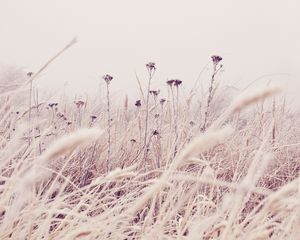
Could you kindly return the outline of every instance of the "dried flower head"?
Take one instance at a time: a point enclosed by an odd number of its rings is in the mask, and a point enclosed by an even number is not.
[[[160,92],[160,90],[151,90],[148,92],[154,96],[158,96]]]
[[[166,81],[167,84],[171,87],[172,87],[175,80],[170,80]]]
[[[64,118],[65,116],[63,113],[59,112],[55,115],[59,118]]]
[[[27,77],[31,78],[30,77],[35,73],[31,72],[27,72]]]
[[[93,122],[97,117],[98,116],[92,115],[90,117]]]
[[[152,134],[155,136],[159,135],[159,134],[158,130],[154,130]]]
[[[78,108],[82,107],[84,105],[84,101],[80,100],[76,101],[74,101],[74,102]]]
[[[167,101],[165,100],[167,99],[163,98],[161,99],[160,100],[160,104],[162,105]]]
[[[141,100],[137,100],[135,103],[135,105],[136,107],[140,107],[141,105]]]
[[[113,77],[111,75],[107,74],[103,76],[103,78],[107,84],[110,84],[111,80],[112,82]]]
[[[149,72],[150,71],[151,73],[151,71],[155,71],[156,69],[155,63],[154,62],[150,62],[146,64],[146,66]]]
[[[177,79],[175,80],[174,81],[174,86],[178,87],[179,86],[182,84],[182,81]]]
[[[219,62],[222,61],[222,57],[217,55],[215,55],[211,56],[211,57],[214,65],[218,65]]]
[[[50,103],[47,105],[51,108],[58,106],[58,103]]]

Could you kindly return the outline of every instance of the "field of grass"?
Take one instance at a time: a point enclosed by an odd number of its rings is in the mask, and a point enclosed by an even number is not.
[[[281,88],[274,85],[256,86],[239,93],[230,102],[225,90],[219,84],[221,78],[222,58],[213,55],[211,65],[211,78],[207,80],[208,88],[201,94],[195,90],[184,96],[182,88],[185,83],[177,79],[166,81],[164,93],[150,87],[157,70],[155,63],[147,63],[145,70],[149,72],[148,86],[140,86],[140,94],[134,102],[125,98],[122,104],[116,104],[109,91],[112,81],[118,81],[109,75],[102,77],[106,87],[106,97],[92,101],[87,99],[63,100],[59,102],[39,102],[37,94],[31,84],[37,74],[27,73],[27,82],[20,87],[1,92],[0,121],[0,239],[219,239],[300,239],[300,183],[299,178],[300,156],[300,118],[295,109],[290,109],[284,100]]]

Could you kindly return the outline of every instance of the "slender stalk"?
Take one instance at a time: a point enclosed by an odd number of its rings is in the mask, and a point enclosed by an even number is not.
[[[146,64],[147,70],[148,68],[149,76],[147,89],[146,106],[145,123],[144,140],[144,151],[145,149],[144,155],[144,159],[145,163],[147,159],[148,147],[147,141],[148,129],[149,111],[149,105],[150,91],[151,81],[156,70],[155,63],[149,62],[151,63]]]
[[[107,96],[106,94],[107,100],[107,109],[108,125],[108,144],[107,159],[106,163],[107,171],[108,173],[109,169],[109,165],[111,152],[111,120],[110,103],[110,98],[109,85],[107,82]]]
[[[144,140],[144,146],[146,146],[147,142],[148,125],[149,113],[149,104],[150,92],[150,88],[151,84],[152,76],[151,72],[149,72],[149,77],[147,89],[146,104],[146,110],[145,123]]]
[[[107,103],[107,113],[108,121],[107,123],[108,143],[107,157],[106,164],[107,172],[110,170],[110,166],[109,165],[111,157],[111,120],[110,103],[110,96],[109,85],[113,78],[113,77],[107,74],[102,78],[105,80],[106,84],[107,94],[106,93]]]

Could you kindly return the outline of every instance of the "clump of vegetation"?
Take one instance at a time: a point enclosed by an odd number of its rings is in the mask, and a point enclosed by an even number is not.
[[[184,82],[177,79],[168,80],[166,85],[167,95],[162,91],[151,89],[151,82],[157,67],[152,61],[146,65],[149,75],[145,99],[142,93],[129,105],[127,97],[123,106],[111,105],[112,99],[108,91],[112,78],[109,74],[104,76],[107,88],[107,97],[96,102],[74,100],[75,104],[59,103],[38,103],[38,107],[30,101],[22,107],[15,100],[22,89],[18,88],[8,94],[4,91],[0,97],[2,102],[0,120],[1,135],[0,142],[0,239],[297,239],[300,234],[299,178],[300,160],[299,114],[289,109],[277,94],[281,92],[281,88],[273,85],[264,86],[243,92],[224,109],[216,111],[212,104],[222,90],[214,79],[221,68],[221,56],[212,56],[212,75],[207,95],[195,97],[183,96],[181,90]],[[32,74],[27,82],[32,97],[32,82],[37,76]],[[205,109],[199,111],[199,101],[204,102]]]

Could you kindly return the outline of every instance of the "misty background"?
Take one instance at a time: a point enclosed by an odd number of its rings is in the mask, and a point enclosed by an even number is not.
[[[275,80],[287,85],[287,93],[296,104],[300,85],[300,72],[298,64],[300,63],[300,28],[299,1],[293,0],[280,1],[276,0],[266,0],[240,1],[236,0],[218,1],[194,1],[160,0],[144,1],[140,0],[114,1],[89,0],[85,1],[73,0],[54,0],[50,1],[32,0],[23,1],[11,0],[0,0],[0,65],[3,73],[10,66],[35,72],[76,35],[79,42],[48,67],[35,83],[42,89],[46,89],[54,95],[59,95],[65,89],[73,94],[93,93],[98,91],[104,83],[101,77],[107,73],[113,75],[114,79],[111,85],[115,95],[134,95],[138,90],[136,73],[144,84],[147,80],[146,62],[153,61],[158,65],[152,88],[164,87],[166,79],[175,78],[183,80],[186,92],[191,89],[197,79],[201,83],[207,81],[210,73],[210,56],[215,54],[223,57],[224,70],[221,79],[224,83],[242,89],[254,81],[264,81]]]

